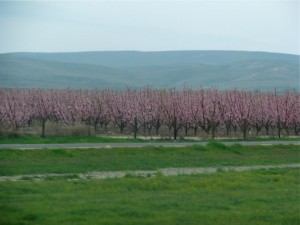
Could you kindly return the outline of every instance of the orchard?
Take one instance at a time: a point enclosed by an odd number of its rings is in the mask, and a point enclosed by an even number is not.
[[[196,89],[184,88],[179,90],[175,89],[160,89],[144,88],[139,90],[129,89],[120,91],[108,90],[72,90],[68,89],[56,90],[26,89],[0,89],[0,126],[3,131],[10,131],[18,133],[20,129],[39,123],[41,136],[46,136],[46,124],[50,122],[72,127],[77,123],[85,124],[88,129],[88,136],[100,126],[106,131],[111,126],[118,128],[121,135],[126,128],[136,137],[142,130],[148,134],[159,135],[162,128],[167,129],[174,139],[178,139],[178,132],[182,132],[186,137],[190,134],[197,136],[197,132],[200,130],[209,135],[214,139],[220,128],[225,129],[225,137],[232,132],[240,132],[245,140],[250,130],[258,135],[263,131],[268,135],[275,132],[280,139],[283,132],[287,135],[299,135],[300,129],[300,93],[286,92],[281,94],[233,90],[221,91],[217,89]]]

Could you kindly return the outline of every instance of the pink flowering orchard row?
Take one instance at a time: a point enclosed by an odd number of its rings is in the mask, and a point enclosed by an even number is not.
[[[45,136],[45,125],[47,121],[52,121],[72,125],[76,122],[81,122],[95,128],[99,125],[106,127],[110,123],[118,127],[122,133],[125,127],[131,129],[135,137],[141,127],[149,132],[153,131],[158,134],[162,126],[166,126],[176,139],[179,131],[184,129],[186,136],[191,129],[196,134],[199,129],[211,134],[214,139],[216,130],[221,126],[225,127],[228,135],[231,130],[241,130],[244,139],[250,128],[258,132],[265,128],[267,135],[270,130],[276,129],[279,138],[283,129],[288,133],[292,132],[298,136],[300,129],[300,93],[286,93],[279,95],[272,93],[248,92],[235,90],[221,91],[214,89],[202,89],[194,90],[186,88],[182,90],[170,89],[157,90],[148,88],[137,90],[128,89],[124,91],[102,90],[50,90],[28,89],[24,90],[16,89],[0,89],[0,126],[4,129],[12,129],[17,130],[30,124],[34,121],[41,121],[42,136]]]

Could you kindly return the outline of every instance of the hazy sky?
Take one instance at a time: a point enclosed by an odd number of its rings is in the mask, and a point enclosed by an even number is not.
[[[149,1],[124,1],[62,1],[0,2],[0,52],[32,51],[39,52],[84,51],[113,50],[132,50],[149,51],[172,50],[243,50],[277,52],[299,54],[299,26],[299,16],[300,12],[298,0],[292,1],[285,0],[277,1],[246,0],[234,1]]]

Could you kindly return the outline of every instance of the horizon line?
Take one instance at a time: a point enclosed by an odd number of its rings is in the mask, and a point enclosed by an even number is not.
[[[146,53],[150,53],[169,52],[201,52],[199,51],[208,52],[235,52],[244,52],[261,53],[282,54],[300,56],[300,52],[299,54],[293,53],[279,52],[275,52],[256,50],[227,50],[221,49],[217,50],[201,49],[203,50],[197,49],[189,50],[185,49],[171,50],[133,50],[127,49],[129,50],[89,50],[69,51],[18,51],[4,52],[0,52],[0,54],[9,54],[28,53],[46,54],[50,54],[69,53],[74,53],[103,52],[127,52]]]

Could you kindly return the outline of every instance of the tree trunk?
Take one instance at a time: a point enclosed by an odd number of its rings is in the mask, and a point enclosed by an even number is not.
[[[120,125],[120,133],[123,134],[124,126],[122,122]]]
[[[189,131],[188,127],[185,127],[185,136],[189,135],[188,134],[188,129]]]
[[[46,120],[43,119],[42,122],[42,137],[45,137],[45,128]]]
[[[247,134],[247,129],[243,129],[242,132],[244,141],[245,140],[247,136],[246,132]]]
[[[290,133],[288,128],[286,128],[287,137],[288,135],[289,137],[289,133]]]
[[[168,126],[169,134],[171,134],[172,126]]]
[[[281,129],[282,129],[280,125],[277,125],[277,132],[278,138],[281,138]]]
[[[14,130],[15,135],[19,135],[18,134],[19,129],[17,125],[15,125]]]
[[[161,124],[160,125],[160,120],[156,120],[156,124],[155,122],[156,126],[155,124],[156,135],[159,135],[159,131]]]
[[[94,131],[96,135],[97,129],[97,122],[95,122],[94,125]]]
[[[233,126],[234,130],[234,136],[237,137],[237,126]]]
[[[226,136],[229,137],[230,126],[229,129],[226,125]]]
[[[90,130],[91,124],[91,120],[89,118],[88,123],[88,136],[91,136],[91,130],[90,132],[91,128]]]
[[[147,134],[147,127],[145,123],[143,125],[143,135],[146,136]]]
[[[217,124],[213,119],[211,124],[212,136],[212,140],[216,139],[215,138],[215,134],[218,126],[218,122]]]
[[[269,126],[265,126],[267,136],[269,136]]]
[[[137,127],[138,123],[137,118],[136,116],[134,119],[134,139],[136,139],[137,135]]]
[[[159,127],[155,127],[156,133],[156,135],[159,135]]]
[[[151,134],[152,126],[147,125],[149,126],[147,126],[148,133],[149,137]]]
[[[212,140],[216,139],[215,138],[215,127],[213,125],[212,130]]]
[[[281,135],[282,125],[279,118],[277,120],[277,125],[276,123],[277,127],[277,132],[278,138],[281,138]]]
[[[294,129],[294,134],[298,136],[299,134],[300,129],[298,128],[296,124],[294,124],[293,131]]]
[[[241,127],[243,138],[245,140],[247,136],[248,126],[247,127],[247,123],[248,122],[244,121]]]
[[[194,128],[194,134],[196,137],[197,133],[198,127],[194,127],[193,130]]]
[[[175,116],[174,121],[174,125],[173,123],[174,127],[174,140],[178,139],[177,138],[177,119]]]

